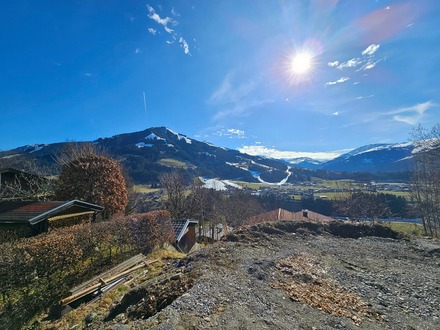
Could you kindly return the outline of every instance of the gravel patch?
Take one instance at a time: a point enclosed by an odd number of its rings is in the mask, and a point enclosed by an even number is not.
[[[211,245],[173,264],[168,265],[161,275],[140,285],[127,294],[136,297],[131,304],[128,298],[113,306],[106,321],[91,322],[86,328],[93,329],[328,329],[440,329],[440,243],[433,240],[392,238],[371,236],[343,239],[333,227],[330,233],[325,226],[299,226],[295,223],[295,230],[288,223],[256,225],[233,233],[227,240]],[[364,231],[365,235],[382,235],[380,230]],[[156,313],[150,312],[155,309],[148,302],[160,302]],[[349,227],[349,233],[356,232],[355,228]],[[135,292],[142,292],[142,296],[136,296]]]

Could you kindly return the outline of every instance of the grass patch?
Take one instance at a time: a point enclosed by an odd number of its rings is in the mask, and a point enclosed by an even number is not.
[[[169,248],[163,248],[157,249],[148,255],[149,260],[150,259],[180,259],[185,257],[186,255],[183,253],[179,252],[172,247],[167,247]]]
[[[152,188],[148,185],[133,185],[133,188],[134,192],[141,193],[149,193],[158,191],[161,189],[156,188]]]
[[[186,169],[191,168],[195,168],[195,166],[181,161],[169,158],[163,158],[165,159],[161,159],[156,163],[169,167],[181,168]]]
[[[381,191],[377,191],[380,193],[390,194],[392,195],[404,197],[409,200],[411,196],[411,193],[409,192],[394,191],[390,191],[385,190]]]
[[[347,189],[351,187],[352,187],[355,182],[354,180],[348,180],[350,179],[342,180],[329,180],[313,179],[313,182],[325,187],[335,189]]]
[[[347,193],[341,192],[318,192],[316,193],[315,194],[315,198],[318,196],[326,196],[328,200],[338,200],[342,198],[347,196]]]
[[[382,224],[394,230],[407,235],[420,237],[426,235],[424,234],[423,225],[421,224],[409,223],[401,222],[379,222]]]

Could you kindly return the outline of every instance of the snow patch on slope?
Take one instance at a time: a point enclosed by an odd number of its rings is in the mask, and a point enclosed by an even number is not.
[[[248,172],[261,183],[269,185],[281,185],[287,183],[288,180],[292,173],[290,171],[291,167],[289,165],[286,171],[287,176],[279,182],[272,183],[270,182],[265,181],[261,178],[261,174],[259,172],[253,171],[250,170],[244,167],[240,166],[240,164],[234,163],[226,162],[227,165],[233,166]]]
[[[23,152],[33,153],[43,149],[46,145],[44,144],[30,144],[32,145],[27,145],[22,148]]]
[[[383,150],[388,150],[397,149],[413,147],[411,146],[415,145],[411,142],[407,142],[409,143],[391,144],[377,145],[373,147],[365,149],[366,150],[361,150],[357,152],[352,154],[352,156],[360,155],[363,154],[367,153],[372,152]]]
[[[18,154],[13,154],[11,155],[6,156],[0,158],[2,159],[7,159],[12,158],[20,155]]]
[[[436,149],[440,147],[440,138],[433,138],[431,139],[430,139],[422,141],[418,141],[414,143],[414,148],[412,151],[413,155],[414,154],[421,152],[427,152],[431,150]]]
[[[158,140],[166,141],[166,139],[160,137],[153,133],[150,134],[144,138],[147,140],[156,140],[160,141]]]
[[[167,131],[174,135],[179,139],[177,140],[183,140],[188,144],[192,144],[192,140],[187,137],[183,135],[179,134],[176,132],[168,128],[166,128]]]
[[[241,186],[234,183],[229,180],[209,179],[203,177],[199,177],[203,184],[203,188],[212,189],[219,191],[223,191],[228,189],[227,186],[229,186],[238,189],[242,189],[242,187]]]
[[[153,147],[153,144],[149,144],[142,142],[140,142],[136,144],[136,147],[140,148],[147,147]]]
[[[288,162],[294,165],[304,162],[309,162],[307,163],[318,165],[323,163],[323,162],[318,160],[307,157],[299,157],[301,158],[288,159]]]

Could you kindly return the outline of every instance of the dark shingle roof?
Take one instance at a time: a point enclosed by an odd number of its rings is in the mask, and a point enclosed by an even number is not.
[[[176,240],[176,241],[180,241],[180,240],[185,233],[186,229],[190,223],[198,224],[197,223],[199,222],[197,220],[187,219],[178,219],[180,220],[175,219],[173,220],[172,221],[172,226],[175,234]]]
[[[0,201],[0,223],[14,223],[18,224],[23,223],[28,223],[32,225],[49,218],[55,216],[82,212],[86,210],[89,211],[101,212],[104,208],[100,206],[76,200],[71,201],[46,201],[42,202],[24,201]]]

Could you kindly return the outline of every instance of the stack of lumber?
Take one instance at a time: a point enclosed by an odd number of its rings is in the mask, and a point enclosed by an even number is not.
[[[71,295],[63,299],[58,303],[63,306],[64,306],[79,299],[97,291],[105,291],[123,282],[129,274],[136,270],[158,261],[158,259],[151,260],[147,260],[144,255],[138,254],[113,268],[70,290]]]

